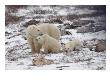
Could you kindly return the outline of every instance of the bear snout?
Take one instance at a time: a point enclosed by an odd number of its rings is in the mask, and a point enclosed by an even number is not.
[[[66,49],[65,52],[68,52]]]
[[[41,36],[43,35],[43,34],[42,32],[37,35]]]

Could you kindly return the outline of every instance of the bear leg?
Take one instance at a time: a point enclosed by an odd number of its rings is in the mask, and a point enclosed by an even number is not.
[[[40,49],[42,48],[42,45],[40,44],[34,39],[34,40],[35,52],[40,53]]]
[[[44,49],[44,53],[47,54],[48,54],[48,48],[45,47]]]
[[[27,38],[27,40],[30,46],[32,54],[35,54],[35,48],[34,43],[32,38]]]

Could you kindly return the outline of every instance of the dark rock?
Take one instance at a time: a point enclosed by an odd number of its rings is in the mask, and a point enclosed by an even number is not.
[[[61,36],[66,35],[71,35],[73,34],[68,31],[66,31],[65,27],[60,26],[62,27],[58,26],[60,30],[61,34]]]
[[[73,21],[73,24],[71,25],[80,26],[86,25],[90,23],[94,23],[94,21],[92,20],[76,20],[78,21]]]
[[[85,33],[90,32],[94,32],[93,28],[91,28],[87,26],[81,26],[83,27],[78,27],[77,29],[77,33]]]
[[[66,31],[66,35],[72,35],[72,33],[68,31]]]
[[[85,26],[79,27],[78,26],[77,33],[82,33],[93,32],[97,32],[102,30],[106,30],[106,27],[101,26],[99,25],[95,25],[92,23],[89,24]]]
[[[95,51],[95,46],[93,45],[88,45],[87,48],[89,48],[90,51]]]
[[[67,20],[71,20],[70,21],[72,20],[79,19],[79,16],[75,14],[68,14],[67,16]]]
[[[98,52],[102,52],[106,50],[106,43],[101,43],[101,42],[97,44],[96,43],[96,47],[95,51]]]
[[[66,25],[66,29],[76,29],[78,27],[84,26],[85,25],[89,25],[87,24],[92,23],[92,27],[95,25],[93,23],[95,22],[92,20],[78,20],[76,21],[75,21],[71,24]]]
[[[5,42],[5,44],[8,44],[8,42]]]
[[[55,23],[62,24],[64,22],[60,19],[53,19],[48,22],[50,23]]]
[[[64,70],[62,68],[58,70]]]
[[[8,36],[13,33],[5,32],[5,36]]]
[[[103,26],[98,25],[100,26],[95,26],[95,32],[101,31],[102,30],[106,30],[106,28],[107,27]]]
[[[15,58],[11,58],[10,61],[17,61],[19,59]]]
[[[103,70],[105,68],[103,67],[97,67],[96,71],[97,70]]]
[[[24,40],[26,40],[28,39],[24,36],[23,35]]]
[[[76,29],[78,27],[82,27],[78,25],[76,25],[70,24],[72,25],[67,25],[65,29]]]
[[[65,26],[71,25],[68,23],[64,23],[64,27]]]
[[[35,25],[39,23],[41,21],[31,20],[27,22],[22,26],[27,27],[30,25]]]
[[[8,13],[5,13],[5,26],[6,26],[11,23],[13,24],[18,22],[24,19],[24,16],[20,16],[19,18],[19,16],[15,16]]]
[[[45,10],[37,9],[38,10],[34,10],[33,13],[36,14],[44,14],[42,15],[46,14],[51,13],[53,12],[49,10]]]

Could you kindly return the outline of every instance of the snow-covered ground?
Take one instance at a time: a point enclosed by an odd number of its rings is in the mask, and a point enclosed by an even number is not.
[[[25,8],[19,8],[17,12],[11,13],[9,14],[16,16],[23,16],[25,17],[24,20],[18,22],[13,24],[12,23],[8,24],[5,28],[6,29],[5,32],[6,39],[5,44],[6,53],[5,58],[5,66],[6,70],[102,70],[106,69],[106,51],[102,52],[95,52],[94,50],[92,51],[91,52],[89,48],[81,48],[83,49],[79,51],[75,51],[71,52],[71,54],[66,55],[62,52],[63,53],[53,54],[51,53],[45,56],[45,59],[49,59],[54,61],[54,63],[49,65],[35,66],[32,65],[32,60],[33,58],[31,54],[31,51],[27,43],[27,41],[25,38],[25,31],[26,27],[23,26],[24,23],[28,21],[37,16],[43,16],[43,18],[35,18],[35,20],[47,20],[48,17],[52,15],[53,16],[60,15],[65,16],[68,14],[79,14],[77,15],[84,14],[90,14],[94,12],[95,12],[95,10],[83,9],[77,9],[76,6],[59,6],[55,7],[47,6],[29,6]],[[89,45],[90,44],[94,45],[95,44],[100,40],[106,40],[106,32],[107,31],[103,30],[96,32],[81,33],[77,33],[77,29],[66,29],[67,32],[68,30],[71,34],[72,35],[67,35],[61,36],[61,42],[67,42],[68,40],[76,38],[82,41],[82,42],[87,41]],[[91,20],[91,19],[95,21],[96,24],[98,21],[101,17],[96,17],[99,19],[95,19],[94,17],[88,17],[84,18],[80,18],[82,19]],[[44,10],[47,12],[43,12],[46,14],[41,13],[39,14],[40,13],[35,14],[35,11],[39,12],[38,11],[40,10]],[[57,26],[60,25],[62,24],[57,24]],[[63,20],[66,21],[66,20],[67,19]],[[68,21],[71,22],[73,21]],[[103,16],[102,17],[103,19]]]

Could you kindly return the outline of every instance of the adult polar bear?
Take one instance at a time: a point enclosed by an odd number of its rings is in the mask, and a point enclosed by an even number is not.
[[[57,40],[59,40],[61,35],[60,32],[60,31],[57,26],[56,26],[52,24],[46,23],[42,23],[44,24],[33,25],[29,25],[26,30],[26,34],[28,43],[30,45],[32,54],[35,54],[36,52],[39,53],[42,46],[42,45],[37,42],[36,39],[36,38],[38,35],[44,33],[42,34],[47,34],[52,37],[56,39]]]

